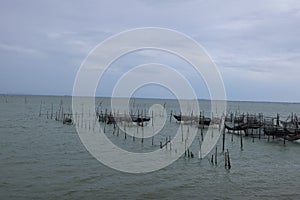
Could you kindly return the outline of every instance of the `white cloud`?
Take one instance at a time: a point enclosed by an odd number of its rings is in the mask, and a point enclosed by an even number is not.
[[[53,32],[47,33],[47,36],[50,38],[57,39],[62,38],[68,36],[75,35],[76,33],[77,32],[67,31],[64,31],[60,32]]]
[[[37,50],[23,47],[15,45],[11,45],[0,43],[0,49],[6,51],[14,53],[18,53],[33,54],[39,54],[39,52]]]
[[[1,66],[17,66],[13,57],[15,53],[28,55],[26,59],[18,61],[25,65],[47,66],[58,65],[68,68],[76,68],[91,50],[100,42],[116,33],[132,28],[147,26],[158,26],[175,29],[191,36],[203,45],[219,66],[225,80],[232,86],[227,89],[231,94],[238,90],[239,83],[230,80],[242,80],[238,78],[242,76],[244,82],[253,82],[254,87],[249,89],[257,88],[255,81],[266,79],[269,85],[276,85],[276,77],[287,82],[280,82],[281,85],[300,85],[300,80],[296,78],[299,72],[300,59],[300,28],[299,24],[300,18],[300,3],[296,0],[271,0],[237,1],[233,0],[223,1],[212,0],[208,1],[170,1],[138,0],[126,1],[52,1],[36,2],[31,0],[24,2],[19,2],[17,7],[14,1],[4,1],[0,3],[1,18],[0,19],[1,31],[0,35],[1,39],[0,50],[12,56],[5,57],[1,55]],[[146,52],[140,52],[136,59],[135,65],[150,61],[152,56],[157,56]],[[37,55],[43,53],[45,60],[37,59],[29,55]],[[193,72],[184,69],[185,75],[193,79]],[[130,62],[124,59],[123,64],[129,66]],[[240,94],[241,99],[249,97],[246,95]],[[166,62],[169,57],[161,58]],[[181,44],[177,40],[174,45]],[[34,74],[28,70],[28,75]],[[235,99],[239,94],[233,94]],[[66,72],[65,77],[71,76]]]

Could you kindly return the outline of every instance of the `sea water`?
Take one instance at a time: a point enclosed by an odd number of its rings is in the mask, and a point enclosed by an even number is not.
[[[226,148],[230,151],[231,169],[224,169],[224,157],[221,151],[222,147],[222,139],[217,143],[218,153],[218,165],[212,165],[210,161],[210,155],[202,160],[198,158],[190,158],[183,156],[170,165],[160,170],[143,174],[133,174],[117,171],[106,166],[94,158],[86,149],[81,142],[74,126],[67,125],[50,118],[52,103],[55,114],[59,109],[59,104],[63,102],[64,112],[71,112],[71,97],[61,96],[27,96],[1,95],[0,103],[0,199],[300,199],[300,144],[296,142],[288,142],[284,145],[282,140],[278,139],[255,138],[243,137],[243,149],[241,150],[239,136],[234,135],[226,134]],[[275,116],[278,112],[282,119],[286,119],[292,112],[300,115],[300,104],[290,103],[246,102],[228,102],[227,109],[234,112],[257,114],[262,113],[266,116]],[[137,152],[158,149],[161,138],[155,136],[153,147],[149,138],[142,143],[139,137],[134,141],[129,137],[125,140],[123,132],[118,136],[112,134],[113,127],[108,124],[106,134],[113,143],[129,151]],[[171,111],[179,115],[178,103],[174,100],[148,99],[136,99],[135,108],[141,110],[155,104],[165,105],[168,115]],[[167,118],[165,126],[162,130],[161,137],[168,136],[180,126],[173,118]],[[97,98],[95,102],[101,102],[101,110],[109,106],[109,98]],[[201,109],[208,114],[210,105],[209,101],[200,101]],[[197,138],[190,148],[196,155],[199,149]],[[48,119],[46,114],[48,110]]]

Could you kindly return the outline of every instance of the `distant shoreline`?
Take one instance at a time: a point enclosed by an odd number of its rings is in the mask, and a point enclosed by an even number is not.
[[[231,100],[225,100],[228,102],[237,102],[262,103],[279,103],[277,104],[283,103],[296,104],[300,104],[300,102],[278,101],[259,100],[233,100],[229,99]],[[54,97],[72,97],[72,95],[54,95],[36,94],[8,94],[0,93],[0,96],[29,96]],[[166,100],[177,100],[174,98],[164,98],[154,97],[150,98],[146,97],[132,97],[130,98],[139,99],[149,99]],[[112,97],[106,96],[96,96],[96,98],[110,98]],[[203,101],[210,101],[210,99],[198,99],[196,100]],[[126,97],[116,97],[119,98],[128,98]],[[81,97],[85,97],[87,96],[83,96]]]

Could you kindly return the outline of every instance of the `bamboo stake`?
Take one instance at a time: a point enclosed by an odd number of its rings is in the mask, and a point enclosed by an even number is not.
[[[217,165],[217,147],[216,145],[215,154],[215,165]]]

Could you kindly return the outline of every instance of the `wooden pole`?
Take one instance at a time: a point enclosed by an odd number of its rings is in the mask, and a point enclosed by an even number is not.
[[[77,127],[79,127],[80,116],[77,116],[77,122],[76,120],[77,124],[76,122]]]
[[[217,165],[217,147],[216,145],[215,154],[215,165]]]
[[[224,155],[225,157],[225,168],[227,168],[228,162],[227,152],[226,151]]]
[[[137,122],[137,134],[138,136],[138,131],[139,123],[139,119],[140,115],[139,110],[138,108]]]
[[[135,143],[135,132],[133,136],[133,140]]]
[[[186,149],[187,151],[186,146],[186,139],[185,142],[185,157],[186,155]]]
[[[154,118],[153,109],[151,113],[152,117],[152,121],[151,119],[152,125],[153,128],[154,126]]]
[[[284,141],[284,146],[286,143],[286,136],[285,132],[283,137]]]
[[[51,117],[50,117],[52,120],[53,116],[53,102],[51,105]]]
[[[166,137],[166,143],[165,144],[167,150],[168,137]]]
[[[84,117],[83,118],[84,114],[83,111],[84,113],[84,108],[82,103],[82,107],[81,120],[81,128],[83,128],[83,119]]]
[[[124,139],[126,140],[127,139],[126,132],[126,121],[124,124]]]
[[[225,146],[225,128],[221,131],[223,131],[223,136],[222,147],[222,151],[224,154]]]
[[[144,139],[144,134],[143,121],[142,122],[142,138],[141,142],[143,145]]]
[[[41,101],[39,113],[39,118],[41,116],[42,104],[42,103]]]
[[[199,150],[198,154],[200,155],[198,155],[199,159],[202,159],[201,147],[201,143],[200,138],[198,138],[199,142]]]
[[[106,127],[107,123],[105,119],[103,131],[105,134],[106,130]]]
[[[240,132],[239,130],[240,138],[241,150],[243,150],[243,142],[241,130]]]
[[[229,153],[229,150],[227,148],[227,159],[228,165],[228,169],[231,169],[231,165]]]
[[[204,116],[204,112],[203,110],[203,115],[201,119],[201,111],[200,114],[200,119],[201,125],[200,123],[201,129],[201,141],[203,141],[204,137],[203,136],[204,122],[204,118],[205,120]]]
[[[182,143],[184,139],[183,134],[183,129],[181,121],[180,123],[182,136]]]

